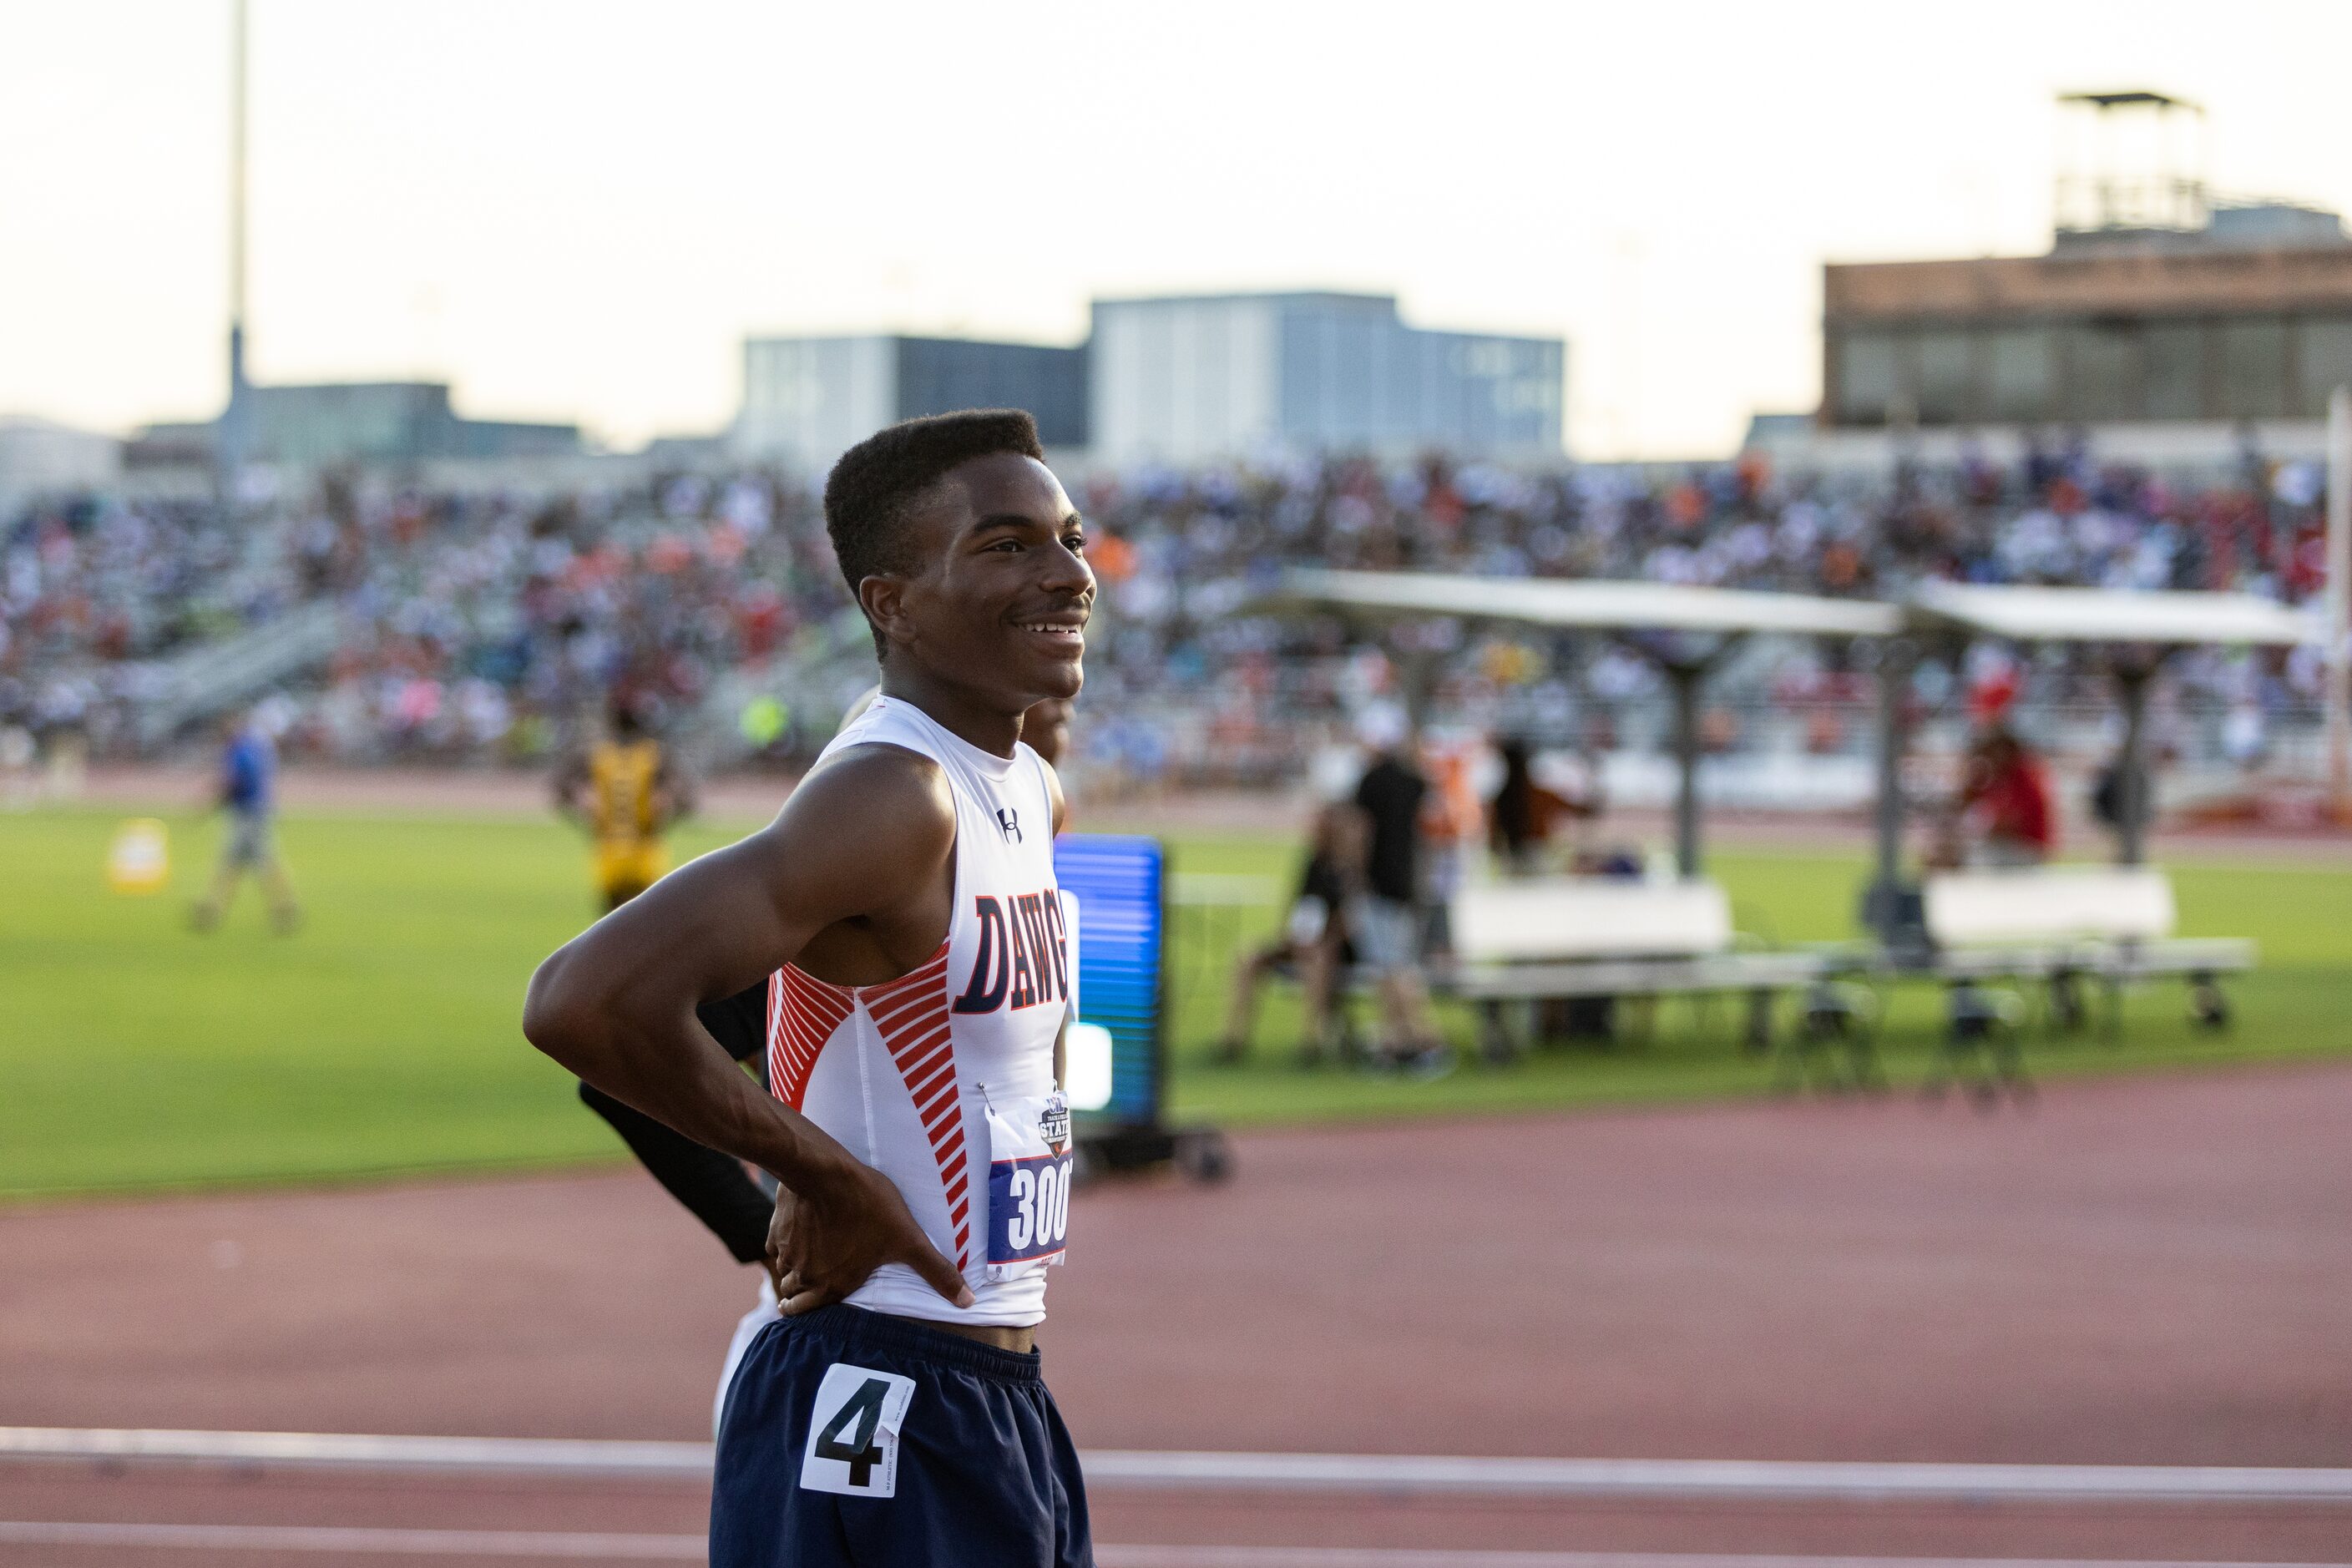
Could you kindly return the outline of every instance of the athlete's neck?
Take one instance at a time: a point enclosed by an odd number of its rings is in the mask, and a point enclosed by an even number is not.
[[[999,756],[1011,758],[1021,737],[1024,709],[1007,713],[977,700],[972,693],[957,690],[920,672],[903,672],[885,668],[880,684],[882,696],[911,704],[954,735],[979,749]]]

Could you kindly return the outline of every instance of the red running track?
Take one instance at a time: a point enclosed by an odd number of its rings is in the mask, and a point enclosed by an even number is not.
[[[2351,1068],[2300,1068],[2053,1084],[2034,1113],[1989,1118],[1909,1102],[1746,1106],[1264,1134],[1239,1141],[1240,1179],[1218,1191],[1165,1183],[1083,1194],[1046,1339],[1049,1374],[1081,1443],[1092,1447],[1686,1458],[2326,1466],[2352,1458]],[[642,1177],[622,1173],[57,1206],[0,1212],[0,1420],[10,1424],[585,1436],[701,1437],[718,1351],[751,1283]],[[2352,1510],[1413,1502],[1103,1496],[1106,1540],[1909,1554],[2352,1558]],[[377,1488],[356,1481],[20,1467],[0,1473],[0,1520],[418,1522],[418,1512],[546,1530],[593,1516],[690,1532],[700,1509],[694,1489],[455,1482]],[[0,1543],[0,1563],[225,1561],[221,1553]]]

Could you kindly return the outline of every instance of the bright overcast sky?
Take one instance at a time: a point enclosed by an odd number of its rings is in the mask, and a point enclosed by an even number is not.
[[[745,331],[893,329],[1077,341],[1092,293],[1329,286],[1396,291],[1415,323],[1559,333],[1570,339],[1570,444],[1581,454],[1687,455],[1728,449],[1754,408],[1808,408],[1818,395],[1819,263],[2044,247],[2060,89],[2149,85],[2208,105],[2214,184],[2352,208],[2352,5],[2341,0],[1864,3],[1286,5],[1276,0],[1154,5],[806,5],[676,0],[252,0],[252,359],[257,380],[446,376],[469,415],[579,419],[609,441],[719,427],[734,411]],[[228,0],[0,0],[0,408],[105,428],[212,413],[224,382]]]

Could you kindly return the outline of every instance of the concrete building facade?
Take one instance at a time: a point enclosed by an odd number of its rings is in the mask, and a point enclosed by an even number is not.
[[[1822,426],[1834,429],[2052,425],[2224,424],[2318,419],[2332,386],[2352,383],[2352,247],[2335,215],[2281,204],[2214,207],[2201,228],[2061,232],[2047,256],[1825,267]]]
[[[437,460],[563,457],[582,451],[581,430],[573,424],[475,420],[455,412],[449,385],[440,383],[387,382],[250,386],[246,389],[249,461],[300,467],[323,467],[344,463],[416,463]],[[148,426],[133,442],[134,457],[142,449],[163,461],[209,460],[218,422]]]
[[[1392,296],[1307,292],[1097,300],[1089,342],[1076,348],[894,335],[763,337],[746,340],[744,401],[732,435],[736,452],[821,473],[845,447],[893,421],[971,407],[1015,406],[1035,415],[1045,444],[1109,463],[1195,461],[1276,451],[1366,450],[1395,455],[1435,447],[1467,456],[1547,461],[1561,458],[1566,345],[1557,339],[1432,331],[1405,325]]]
[[[1302,292],[1098,300],[1094,304],[1089,370],[1091,452],[1098,460],[1185,462],[1271,451],[1366,450],[1391,453],[1440,447],[1465,455],[1545,460],[1561,457],[1566,347],[1561,340],[1424,331],[1403,323],[1392,296]]]
[[[787,462],[810,474],[822,474],[843,450],[885,426],[904,419],[978,407],[1016,407],[1032,413],[1047,447],[1079,448],[1087,445],[1087,352],[1083,348],[884,334],[752,338],[744,344],[744,398],[732,439],[739,456]]]

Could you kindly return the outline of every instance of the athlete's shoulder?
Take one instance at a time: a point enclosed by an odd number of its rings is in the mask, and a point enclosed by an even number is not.
[[[878,741],[860,741],[827,752],[795,788],[785,805],[786,816],[817,816],[830,830],[861,834],[870,828],[896,836],[924,837],[931,829],[951,840],[955,825],[954,799],[945,769],[936,758],[895,743]]]

